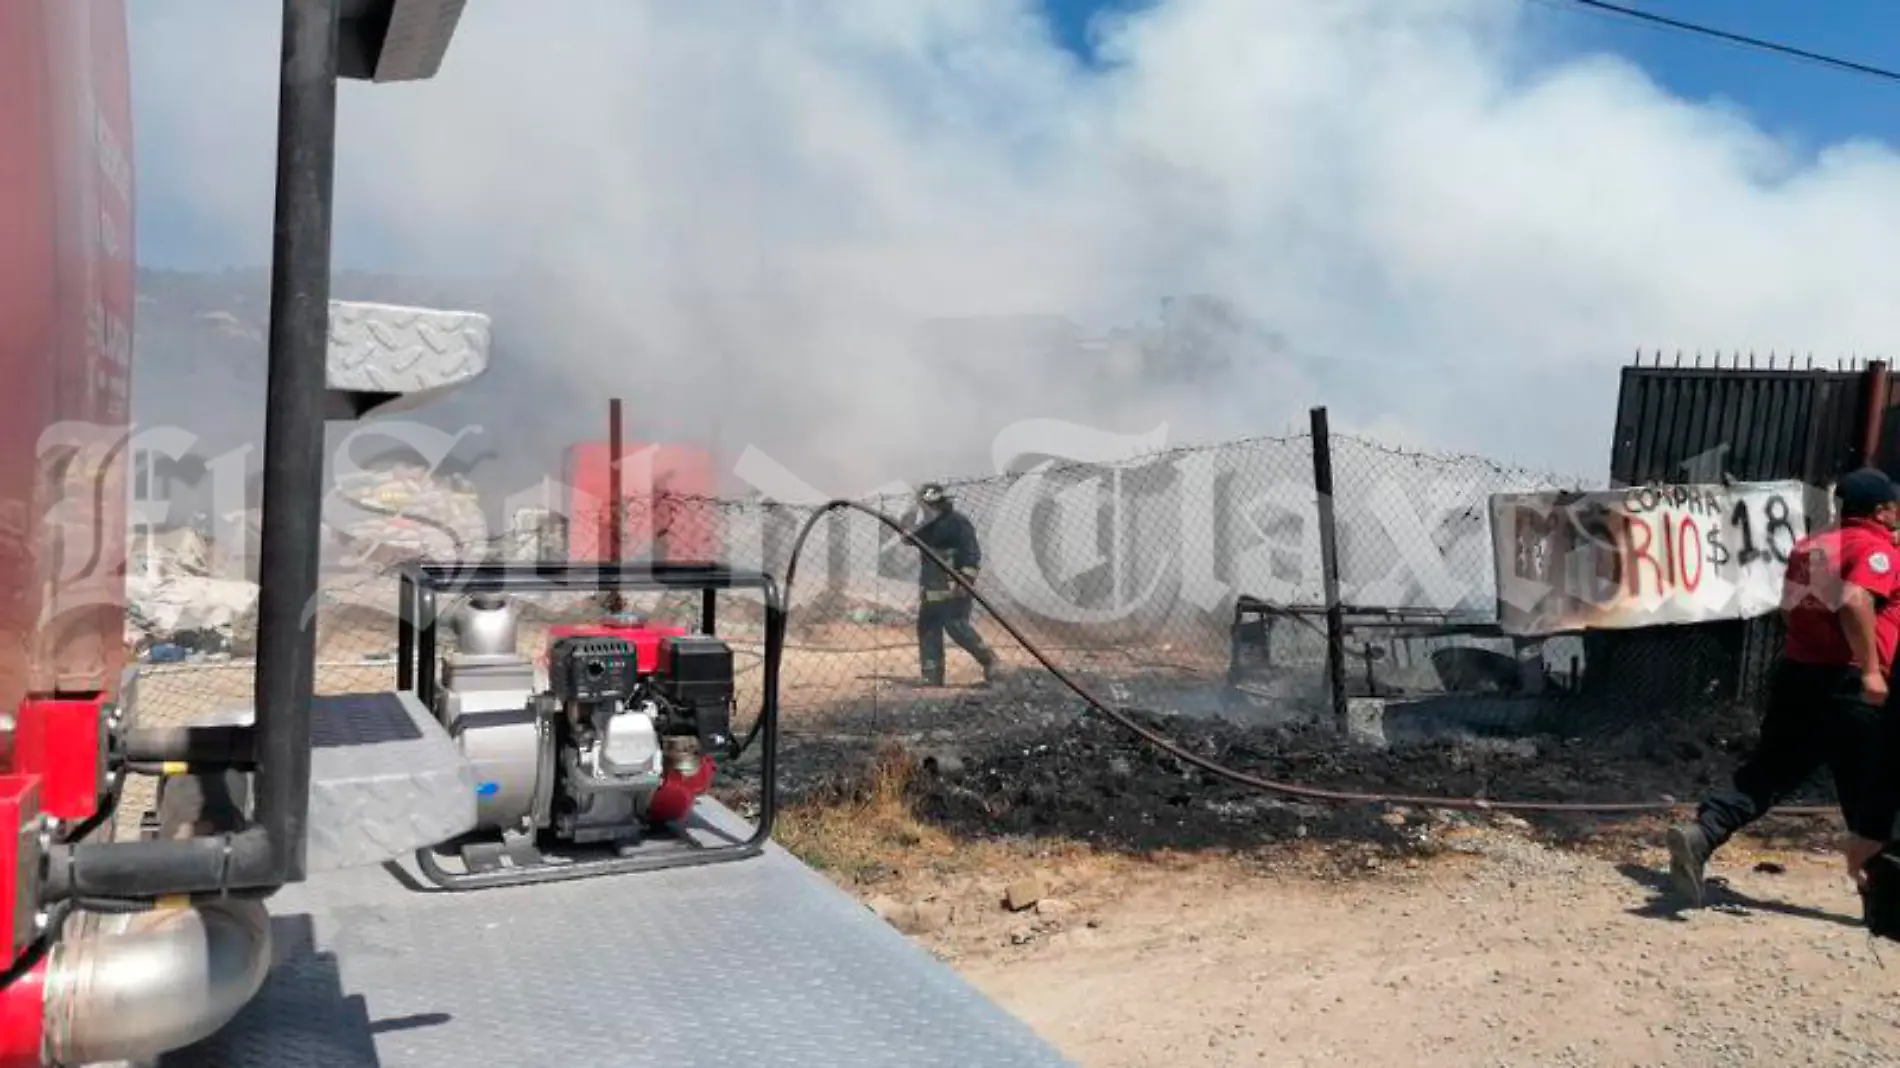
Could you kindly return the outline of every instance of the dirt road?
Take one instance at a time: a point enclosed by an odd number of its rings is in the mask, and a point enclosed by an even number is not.
[[[1205,865],[1170,872],[1128,868],[1093,884],[1071,882],[1053,920],[991,909],[977,924],[959,921],[936,940],[966,975],[1085,1065],[1100,1068],[1158,1065],[1586,1066],[1870,1065],[1900,1062],[1900,948],[1887,948],[1885,967],[1858,922],[1858,905],[1835,858],[1817,851],[1760,853],[1739,842],[1716,869],[1729,883],[1707,910],[1678,914],[1662,891],[1661,854],[1632,848],[1624,861],[1547,848],[1518,833],[1474,828],[1447,856],[1392,864],[1349,880],[1319,880]]]

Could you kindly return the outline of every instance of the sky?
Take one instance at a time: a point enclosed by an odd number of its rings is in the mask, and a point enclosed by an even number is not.
[[[1555,0],[1527,0],[1525,15],[1554,57],[1575,58],[1605,50],[1633,61],[1668,90],[1688,99],[1722,103],[1739,109],[1768,131],[1812,150],[1855,137],[1900,142],[1900,85],[1825,69],[1814,64],[1703,38]],[[1778,0],[1622,0],[1625,6],[1890,69],[1900,69],[1900,8],[1883,0],[1831,0],[1810,6]],[[1146,6],[1146,0],[1044,0],[1061,46],[1084,58],[1093,58],[1089,23],[1098,13]]]
[[[978,458],[1010,421],[1055,414],[1128,435],[1165,424],[1176,441],[1275,433],[1326,403],[1337,426],[1399,443],[1600,475],[1620,367],[1637,348],[1875,355],[1900,326],[1891,248],[1900,232],[1900,86],[1589,13],[1561,0],[1015,0],[709,0],[691,5],[565,0],[559,5],[471,4],[440,78],[423,84],[343,87],[336,250],[339,266],[559,280],[579,327],[538,354],[551,374],[600,385],[638,384],[668,409],[712,412],[855,492],[947,452]],[[142,263],[197,268],[263,263],[269,247],[276,6],[247,0],[131,0]],[[1055,313],[1098,328],[1153,318],[1162,298],[1187,292],[1222,296],[1287,343],[1205,376],[1167,383],[987,350],[919,358],[911,344],[918,321],[939,316]],[[1900,66],[1900,7],[1884,0],[1631,0],[1644,8],[1883,65]]]

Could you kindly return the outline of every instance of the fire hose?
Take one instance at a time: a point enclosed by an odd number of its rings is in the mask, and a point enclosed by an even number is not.
[[[1015,624],[991,604],[966,576],[951,566],[902,523],[878,510],[854,501],[835,499],[817,508],[803,523],[791,547],[781,592],[788,606],[805,542],[821,518],[835,511],[852,511],[868,516],[900,537],[938,567],[997,622],[1024,650],[1087,706],[1144,743],[1214,777],[1260,791],[1298,800],[1342,805],[1392,806],[1506,813],[1630,815],[1692,811],[1695,806],[1680,802],[1552,802],[1402,794],[1330,789],[1269,778],[1231,767],[1196,753],[1115,708],[1055,662]],[[1792,806],[1776,809],[1778,814],[1802,816],[1830,816],[1835,810],[1825,806]],[[756,720],[732,756],[736,760],[750,747],[760,733],[762,721]]]

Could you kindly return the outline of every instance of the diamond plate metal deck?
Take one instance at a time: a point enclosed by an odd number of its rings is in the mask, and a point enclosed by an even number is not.
[[[755,859],[690,869],[458,894],[412,890],[382,869],[327,874],[272,898],[278,961],[264,991],[224,1033],[161,1061],[161,1068],[723,1068],[734,1065],[842,1068],[1052,1068],[1070,1063],[945,966],[783,850],[773,847]],[[745,826],[724,809],[702,805],[727,834],[744,836]]]
[[[476,776],[451,738],[411,693],[386,692],[314,696],[311,714],[312,752],[307,867],[313,873],[379,864],[470,831],[477,822]],[[248,724],[254,720],[253,709],[229,709],[198,720],[202,723]]]

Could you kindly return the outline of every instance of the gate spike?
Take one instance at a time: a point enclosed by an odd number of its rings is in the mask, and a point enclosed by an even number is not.
[[[1754,351],[1750,349],[1749,358],[1749,370],[1756,370],[1756,357]]]
[[[1682,354],[1678,351],[1674,366],[1678,368],[1682,367]]]
[[[1695,357],[1694,363],[1694,367],[1698,368],[1702,368],[1702,355],[1698,352]]]

